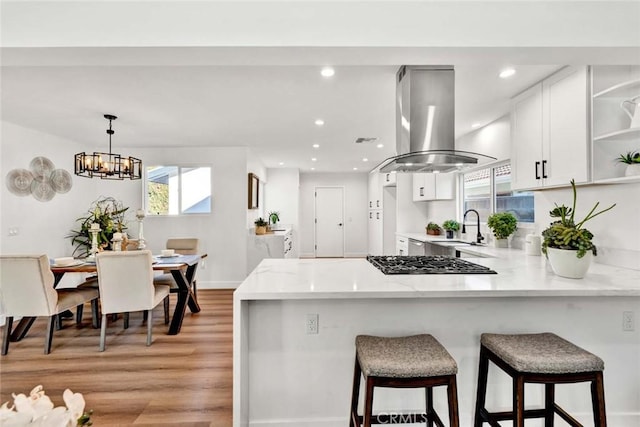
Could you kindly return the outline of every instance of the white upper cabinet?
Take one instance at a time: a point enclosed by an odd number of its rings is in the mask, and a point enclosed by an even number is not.
[[[380,175],[382,182],[382,186],[385,187],[392,186],[390,187],[396,186],[396,173],[385,173]]]
[[[368,209],[382,209],[382,180],[385,175],[374,172],[369,174],[368,189]]]
[[[455,178],[456,174],[452,173],[442,173],[438,174],[430,173],[413,173],[413,201],[451,200],[455,198]]]
[[[579,184],[589,181],[589,141],[588,122],[589,108],[588,71],[587,67],[566,67],[516,97],[512,100],[511,117],[511,135],[512,189],[517,190],[559,186],[568,186],[572,178]]]

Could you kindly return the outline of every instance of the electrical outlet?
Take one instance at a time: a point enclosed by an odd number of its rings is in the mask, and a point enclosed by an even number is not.
[[[630,311],[623,312],[622,330],[625,331],[634,331],[635,329],[634,312]]]
[[[206,263],[204,259],[201,259],[199,263],[199,265],[200,269],[205,270],[206,268]]]
[[[306,317],[306,325],[305,323],[306,330],[306,334],[318,334],[319,328],[319,315],[317,314],[307,314]]]

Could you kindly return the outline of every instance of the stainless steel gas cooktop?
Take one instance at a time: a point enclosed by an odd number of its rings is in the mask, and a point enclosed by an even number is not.
[[[366,259],[385,274],[497,274],[496,272],[486,267],[458,258],[443,256],[373,256],[369,255]]]

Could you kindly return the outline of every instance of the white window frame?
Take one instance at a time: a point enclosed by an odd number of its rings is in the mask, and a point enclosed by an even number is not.
[[[143,164],[143,175],[142,202],[143,209],[147,218],[154,217],[162,217],[197,216],[211,215],[213,212],[213,166],[210,164],[174,164],[176,163],[168,164],[164,163],[147,166]],[[178,198],[178,214],[160,214],[150,213],[148,210],[148,190],[147,167],[151,166],[174,167],[178,168]],[[209,212],[184,213],[182,209],[182,169],[204,168],[206,167],[210,169],[210,193],[211,203]]]
[[[464,212],[464,175],[470,173],[486,169],[491,169],[492,171],[490,175],[490,210],[492,214],[495,213],[496,199],[495,174],[492,169],[511,164],[511,160],[508,159],[485,164],[459,172],[457,183],[458,195],[457,211],[457,215],[461,222],[462,223]],[[535,221],[533,222],[518,222],[518,229],[535,229]],[[482,225],[486,225],[487,217],[480,220]]]

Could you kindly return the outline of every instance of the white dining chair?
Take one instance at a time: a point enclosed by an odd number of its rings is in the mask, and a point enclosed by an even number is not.
[[[174,249],[176,253],[183,255],[190,255],[199,254],[199,238],[169,238],[166,243],[166,249]],[[164,272],[164,274],[156,276],[154,279],[154,284],[159,285],[166,285],[170,286],[172,292],[178,292],[178,287],[171,273]],[[197,296],[196,280],[194,279],[192,283],[193,294]]]
[[[117,313],[127,313],[135,311],[145,311],[147,324],[147,346],[151,345],[153,320],[152,311],[156,306],[168,297],[170,290],[169,286],[154,286],[153,281],[154,274],[152,267],[153,259],[151,251],[147,250],[140,251],[128,251],[116,252],[106,251],[98,253],[96,258],[102,315],[100,343],[100,352],[105,350],[107,315]]]
[[[44,354],[50,354],[54,329],[59,313],[82,305],[87,302],[91,302],[95,317],[97,314],[98,289],[80,289],[74,288],[54,289],[54,276],[50,269],[49,258],[45,255],[2,255],[0,259],[0,294],[6,317],[2,350],[2,355],[7,355],[14,317],[32,318],[33,317],[44,316],[48,317],[48,325],[45,339]],[[77,318],[79,324],[82,318]]]

